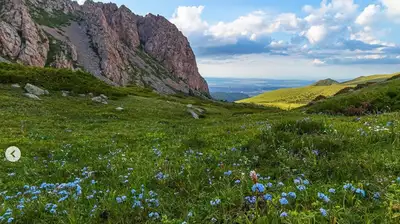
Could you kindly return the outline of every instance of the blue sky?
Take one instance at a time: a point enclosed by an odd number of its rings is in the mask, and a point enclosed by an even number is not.
[[[137,14],[144,15],[148,13],[159,14],[164,16],[172,22],[187,36],[195,52],[200,72],[204,77],[232,77],[255,78],[296,79],[313,79],[332,78],[343,79],[370,74],[400,72],[400,0],[202,0],[128,0],[112,0],[116,5],[124,4]]]

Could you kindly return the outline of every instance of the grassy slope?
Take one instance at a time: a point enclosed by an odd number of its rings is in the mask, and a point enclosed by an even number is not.
[[[379,75],[363,76],[343,83],[327,86],[314,86],[314,85],[296,88],[281,89],[264,93],[254,97],[238,101],[240,103],[250,103],[263,105],[268,106],[274,106],[283,109],[292,109],[304,106],[306,105],[320,95],[324,96],[329,97],[334,95],[342,89],[348,87],[353,87],[359,84],[363,84],[369,82],[381,82],[386,80],[396,75],[397,74],[388,74],[386,75]]]
[[[395,80],[378,83],[368,87],[349,93],[344,94],[318,102],[314,105],[305,109],[309,112],[314,113],[324,112],[325,113],[353,115],[362,115],[368,113],[372,113],[394,111],[400,110],[400,80],[396,79]]]
[[[93,104],[89,98],[77,97],[61,97],[60,91],[52,91],[50,96],[42,97],[42,101],[33,101],[22,96],[23,90],[10,88],[9,84],[0,84],[0,115],[2,122],[0,129],[0,148],[16,145],[22,149],[22,159],[17,163],[3,162],[0,168],[0,192],[8,191],[0,194],[0,216],[9,208],[13,209],[12,216],[19,223],[156,223],[161,221],[149,217],[150,212],[158,212],[164,223],[200,223],[209,222],[214,218],[219,222],[236,223],[399,223],[400,185],[394,181],[400,169],[400,150],[400,128],[397,124],[378,131],[377,126],[384,127],[387,122],[400,119],[398,113],[378,116],[364,117],[359,123],[350,118],[313,115],[309,118],[300,113],[250,107],[244,105],[218,104],[191,98],[143,96],[126,96],[110,100],[109,105]],[[33,195],[24,189],[24,185],[39,186],[43,183],[63,183],[76,180],[81,177],[82,194],[74,199],[75,188],[66,190],[70,197],[59,203],[61,188],[55,191],[42,189],[37,195],[38,199],[32,200]],[[259,182],[266,185],[269,181],[273,186],[266,191],[273,196],[273,201],[266,203],[262,198],[263,194],[257,194],[251,191],[252,182],[247,173],[254,168],[260,175]],[[136,189],[136,201],[143,185],[145,199],[151,198],[149,191],[155,191],[159,206],[141,199],[144,208],[132,208],[134,200],[131,190]],[[204,107],[208,111],[205,119],[195,120],[185,111],[188,103]],[[289,205],[280,205],[279,200],[283,192],[296,192],[297,199],[288,197]],[[352,183],[355,187],[367,191],[365,196],[342,189],[345,183]],[[304,191],[299,191],[294,183],[294,178],[311,181]],[[257,206],[247,203],[244,197],[259,195]],[[330,202],[326,203],[316,197],[319,191],[329,196]],[[57,204],[54,215],[46,207],[47,203]],[[20,202],[21,198],[25,199],[24,208],[20,212],[16,207]],[[118,203],[116,198],[124,195],[128,197],[124,203]],[[322,217],[319,208],[328,209],[328,217]],[[222,202],[215,207],[209,203],[219,198]],[[279,218],[280,212],[288,212],[289,218]],[[156,178],[160,172],[169,175],[163,179]],[[380,199],[373,199],[374,192],[380,192]],[[126,110],[119,112],[114,109],[122,105]],[[336,188],[336,193],[328,193],[329,188]],[[223,173],[232,170],[230,176]],[[278,186],[277,182],[283,182],[284,186]]]
[[[305,105],[320,95],[327,96],[331,96],[335,94],[342,89],[349,86],[347,85],[332,85],[328,86],[308,86],[296,88],[291,88],[281,89],[264,93],[260,95],[250,98],[238,101],[238,102],[243,103],[250,103],[259,104],[267,106],[275,106],[284,109],[292,109],[300,107]]]
[[[342,84],[350,85],[354,85],[361,84],[369,82],[379,82],[384,81],[396,75],[397,75],[397,73],[395,74],[389,74],[377,75],[365,76],[359,77],[355,79],[345,82]]]

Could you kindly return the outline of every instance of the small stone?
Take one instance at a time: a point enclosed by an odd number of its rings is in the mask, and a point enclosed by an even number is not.
[[[106,104],[108,104],[107,100],[106,100],[100,96],[96,96],[98,97],[93,97],[92,100],[94,102]]]
[[[29,93],[25,93],[24,95],[32,99],[37,100],[41,100],[39,97],[33,94]]]
[[[79,94],[80,97],[86,97],[86,95],[84,94]]]
[[[60,91],[62,92],[62,96],[65,97],[69,96],[69,91]]]
[[[108,97],[103,94],[102,94],[99,96],[105,100],[108,100]]]
[[[121,111],[125,109],[121,107],[117,107],[116,109],[117,111]]]
[[[14,88],[20,88],[22,87],[18,84],[12,84],[11,87]]]
[[[199,119],[199,115],[192,110],[190,109],[188,109],[188,111],[192,116],[194,119]]]
[[[49,93],[48,91],[40,88],[29,83],[27,83],[24,88],[28,93],[33,94],[37,96],[46,95],[50,94]]]

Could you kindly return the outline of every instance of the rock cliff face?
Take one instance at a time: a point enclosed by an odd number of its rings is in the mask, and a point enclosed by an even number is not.
[[[209,92],[206,81],[199,74],[194,54],[186,37],[171,23],[163,17],[150,14],[144,17],[136,15],[124,6],[119,7],[111,3],[98,3],[88,0],[81,6],[69,0],[0,0],[0,56],[8,60],[34,66],[49,66],[73,69],[83,68],[97,77],[111,84],[124,86],[131,84],[150,87],[161,93],[171,94],[180,92],[202,96],[208,96]]]

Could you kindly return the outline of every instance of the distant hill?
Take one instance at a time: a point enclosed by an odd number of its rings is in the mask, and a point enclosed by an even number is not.
[[[336,84],[339,84],[339,82],[335,80],[329,78],[327,79],[321,80],[313,84],[313,86],[328,86]]]
[[[225,101],[229,102],[233,102],[244,99],[249,98],[250,96],[246,94],[242,93],[236,93],[218,92],[213,92],[215,93],[211,93],[212,98],[213,98],[217,100]]]
[[[374,113],[394,111],[400,110],[400,79],[394,79],[389,81],[383,81],[366,87],[361,89],[346,93],[317,102],[304,109],[309,113],[321,113],[319,112],[330,114],[342,114],[352,116],[356,116]]]
[[[382,74],[367,76],[361,76],[352,80],[344,82],[341,84],[352,85],[363,84],[369,82],[375,82],[373,83],[379,82],[386,81],[386,80],[391,78],[396,75],[398,75],[397,73],[395,74]]]
[[[288,88],[267,92],[261,94],[250,98],[237,101],[239,103],[252,103],[261,105],[278,107],[282,109],[293,109],[307,105],[312,101],[314,104],[315,99],[319,99],[328,98],[339,94],[343,94],[367,87],[376,83],[383,82],[394,77],[399,74],[388,74],[386,75],[379,75],[363,76],[346,82],[340,83],[332,79],[321,80],[311,85],[297,88]]]

